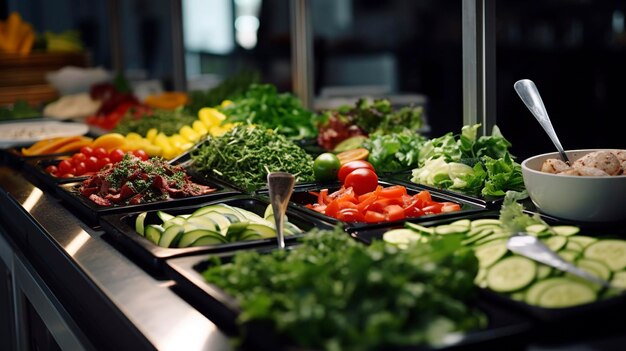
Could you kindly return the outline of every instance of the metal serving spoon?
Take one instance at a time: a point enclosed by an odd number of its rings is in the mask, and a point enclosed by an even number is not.
[[[273,172],[268,174],[267,179],[269,191],[269,195],[275,221],[276,231],[279,249],[285,249],[284,232],[284,219],[287,206],[295,184],[295,178],[292,174],[284,172]]]
[[[507,240],[506,247],[513,252],[558,269],[578,276],[584,279],[595,283],[607,288],[616,288],[607,281],[585,271],[568,262],[546,246],[536,237],[524,232],[518,232],[513,235]]]
[[[564,150],[552,125],[541,97],[533,81],[526,79],[517,81],[514,85],[514,88],[524,103],[543,128],[557,149],[563,161],[569,165],[570,162]]]

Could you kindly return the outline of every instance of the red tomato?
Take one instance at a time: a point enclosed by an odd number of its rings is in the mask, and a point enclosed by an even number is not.
[[[99,159],[105,157],[109,156],[109,155],[105,148],[101,147],[97,147],[99,148],[94,149],[92,153],[92,156],[94,156]]]
[[[64,160],[63,160],[59,163],[58,168],[59,173],[64,174],[69,173],[73,170],[73,166],[72,162],[68,159]]]
[[[407,194],[407,191],[405,187],[400,185],[394,185],[382,189],[380,193],[381,197],[392,198],[397,198],[402,197],[402,196]]]
[[[147,153],[143,150],[139,149],[141,150],[135,150],[131,153],[135,156],[139,158],[144,161],[145,161],[149,158],[148,157]]]
[[[450,212],[460,211],[461,209],[460,205],[456,203],[447,202],[446,201],[441,209],[442,214],[443,213]]]
[[[125,154],[121,149],[113,149],[109,154],[110,160],[111,158],[112,163],[116,163],[122,160]]]
[[[383,213],[385,209],[389,206],[394,205],[402,205],[403,203],[401,199],[397,198],[379,198],[371,204],[368,208],[368,210]]]
[[[99,160],[95,156],[91,156],[85,160],[86,170],[89,171],[97,171],[99,170],[98,166]]]
[[[341,221],[348,222],[362,222],[364,221],[364,217],[357,209],[351,208],[344,208],[338,212],[336,218]]]
[[[340,182],[344,182],[348,174],[357,169],[362,168],[368,168],[375,172],[375,170],[371,163],[363,160],[357,160],[351,161],[346,163],[340,167],[339,171],[337,176]]]
[[[441,203],[438,203],[434,202],[422,208],[422,211],[426,214],[437,214],[441,213],[442,207],[445,206]]]
[[[75,175],[80,176],[87,172],[87,167],[85,163],[86,162],[79,162],[75,167]]]
[[[432,202],[432,198],[430,192],[426,191],[428,190],[422,190],[424,191],[420,191],[418,194],[414,195],[415,197],[419,199],[425,203],[424,205],[426,205]]]
[[[58,172],[58,167],[54,165],[50,165],[46,167],[45,170],[48,173],[54,175]]]
[[[80,149],[80,153],[84,154],[87,157],[91,156],[93,152],[93,150],[92,148],[88,146],[85,146]]]
[[[72,155],[71,161],[74,166],[75,166],[81,162],[84,162],[87,158],[88,157],[84,154],[79,152]]]
[[[388,221],[393,221],[400,220],[405,218],[405,213],[403,208],[399,205],[388,205],[384,210],[385,216]]]
[[[378,178],[375,172],[368,168],[360,168],[355,170],[354,170],[346,176],[344,183],[345,187],[352,187],[355,193],[358,195],[364,194],[373,191],[377,188],[378,184]]]
[[[364,218],[365,222],[372,223],[381,222],[385,221],[385,216],[384,214],[373,211],[366,211],[365,214]]]
[[[98,159],[98,168],[99,170],[103,168],[108,164],[110,164],[112,163],[111,159],[107,156]]]
[[[76,176],[72,173],[66,173],[64,174],[63,174],[59,177],[62,178],[73,178]]]

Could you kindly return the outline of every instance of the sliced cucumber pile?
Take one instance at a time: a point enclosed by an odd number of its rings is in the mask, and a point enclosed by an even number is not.
[[[510,252],[506,247],[506,242],[509,235],[504,229],[498,219],[480,219],[474,220],[462,219],[448,224],[432,227],[426,227],[418,224],[406,223],[405,228],[391,230],[383,234],[383,240],[403,248],[413,242],[424,242],[437,235],[460,235],[465,245],[473,248],[479,263],[480,268],[475,279],[477,285],[506,295],[515,300],[524,302],[531,305],[547,308],[565,308],[588,303],[619,294],[619,291],[609,291],[598,285]],[[562,257],[588,272],[613,283],[617,287],[626,288],[626,240],[604,239],[581,235],[579,227],[567,225],[554,225],[534,224],[526,227],[526,232],[536,236]]]
[[[163,211],[157,211],[157,216],[162,223],[145,224],[147,212],[139,213],[135,220],[135,231],[155,244],[166,248],[181,248],[199,246],[216,245],[240,241],[268,238],[276,236],[275,226],[273,218],[273,212],[270,204],[266,209],[263,217],[245,209],[224,204],[216,204],[202,207],[189,214],[172,215]],[[284,231],[286,236],[301,233],[301,229],[291,223],[285,218]]]

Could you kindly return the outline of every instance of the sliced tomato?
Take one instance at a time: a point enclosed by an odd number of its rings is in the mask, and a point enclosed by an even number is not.
[[[433,202],[432,197],[429,191],[425,190],[421,191],[415,195],[414,196],[422,201],[427,204]]]
[[[324,212],[325,215],[332,217],[336,217],[337,213],[340,209],[339,205],[339,201],[330,201],[332,202],[328,203]]]
[[[349,222],[363,222],[364,220],[364,216],[357,209],[351,208],[344,208],[338,212],[336,218],[340,220],[340,221]]]
[[[378,185],[374,191],[363,194],[358,196],[358,201],[361,202],[362,202],[369,198],[373,196],[376,197],[379,195],[383,188],[381,185]]]
[[[407,192],[406,187],[399,185],[394,185],[382,189],[380,193],[380,196],[390,198],[398,198],[403,196],[407,194]]]
[[[437,214],[441,213],[441,210],[444,205],[441,203],[433,202],[422,208],[422,211],[426,214]]]
[[[443,213],[459,211],[461,210],[461,206],[459,204],[450,202],[445,202],[441,209],[442,214]]]
[[[383,197],[379,198],[371,204],[368,208],[368,210],[370,210],[383,213],[385,208],[391,205],[401,205],[403,204],[401,199],[397,198],[381,198]]]
[[[384,212],[385,216],[388,221],[395,221],[400,220],[405,218],[405,216],[404,209],[399,205],[397,205],[393,204],[395,205],[390,205],[386,207],[385,206]]]
[[[384,214],[373,211],[366,211],[364,217],[365,222],[370,223],[385,222],[386,218]]]

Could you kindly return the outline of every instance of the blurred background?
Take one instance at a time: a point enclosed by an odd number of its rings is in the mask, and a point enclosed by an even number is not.
[[[12,12],[19,13],[23,21],[31,24],[37,38],[28,61],[21,66],[0,54],[0,104],[9,104],[17,98],[26,98],[31,104],[42,104],[58,97],[59,91],[40,78],[46,70],[55,70],[67,65],[83,67],[100,67],[113,75],[121,74],[134,86],[151,91],[175,90],[177,57],[184,57],[185,90],[208,89],[243,69],[257,69],[263,82],[272,83],[281,91],[292,91],[290,9],[289,0],[129,0],[125,1],[111,0],[0,0],[0,19],[7,19]],[[512,153],[522,159],[533,154],[552,151],[553,146],[512,89],[515,80],[527,78],[535,81],[565,148],[625,147],[618,124],[625,117],[622,86],[626,78],[626,40],[625,27],[626,1],[546,0],[529,5],[527,1],[507,0],[496,4],[497,123],[505,137],[513,144]],[[338,101],[364,95],[385,96],[399,104],[424,105],[430,134],[435,137],[451,131],[459,131],[462,125],[462,65],[461,0],[438,1],[434,0],[315,0],[311,2],[315,108],[322,109]],[[54,43],[55,35],[61,36],[59,47],[64,54],[54,62],[37,61],[37,50],[47,50],[40,44],[43,37]],[[78,38],[76,47],[62,42],[73,35]],[[175,28],[182,28],[182,35],[177,37]]]

